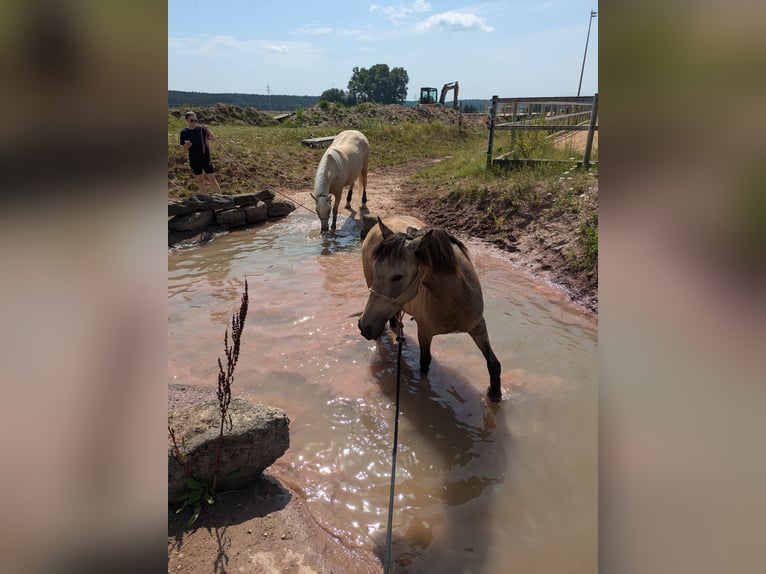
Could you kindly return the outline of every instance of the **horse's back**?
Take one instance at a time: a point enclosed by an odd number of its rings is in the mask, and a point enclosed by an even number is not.
[[[330,147],[341,148],[350,148],[365,149],[369,150],[369,143],[365,135],[361,132],[357,130],[346,130],[337,134]]]

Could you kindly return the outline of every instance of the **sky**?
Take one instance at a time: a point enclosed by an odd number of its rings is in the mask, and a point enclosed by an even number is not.
[[[328,88],[347,89],[354,67],[368,69],[377,64],[404,68],[409,76],[407,100],[417,100],[420,86],[442,87],[445,83],[459,81],[459,99],[489,99],[494,95],[501,97],[562,96],[577,95],[587,38],[587,52],[580,95],[591,95],[598,91],[598,16],[591,18],[591,10],[598,10],[596,0],[505,1],[470,3],[444,0],[362,1],[319,0],[264,2],[248,0],[168,0],[168,89],[217,93],[277,94],[318,96]]]

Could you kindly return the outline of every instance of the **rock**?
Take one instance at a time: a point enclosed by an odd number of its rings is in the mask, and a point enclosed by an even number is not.
[[[220,474],[216,491],[240,489],[256,478],[289,448],[289,419],[284,410],[260,404],[255,404],[243,399],[233,398],[229,406],[233,429],[225,427],[221,456]],[[182,450],[193,477],[208,484],[212,484],[220,425],[220,413],[218,400],[213,400],[168,414],[168,423],[174,430],[177,443]],[[170,504],[178,504],[187,489],[184,481],[187,476],[182,465],[173,457],[173,443],[169,439],[168,458],[168,500]]]
[[[233,195],[232,198],[236,206],[240,207],[258,204],[259,200],[258,194],[251,193],[249,194],[241,194]]]
[[[364,239],[371,229],[377,224],[378,220],[378,216],[371,214],[364,214],[362,217],[362,228],[360,233],[361,235],[361,239]]]
[[[270,190],[264,190],[257,193],[249,193],[233,195],[232,198],[236,206],[256,205],[259,201],[264,202],[275,198],[275,193]]]
[[[214,212],[210,211],[196,211],[188,214],[173,216],[168,222],[168,226],[171,231],[191,231],[198,232],[204,230],[208,225],[212,224],[215,218]]]
[[[214,194],[210,195],[198,195],[178,200],[179,199],[168,201],[168,215],[184,215],[196,211],[217,210],[234,208],[235,204],[231,196],[227,196],[222,194]]]
[[[168,231],[168,246],[171,247],[177,246],[181,244],[198,245],[208,241],[214,236],[211,232],[207,230],[201,232],[189,231]]]
[[[244,207],[247,223],[249,224],[262,222],[268,220],[268,208],[266,204],[262,202],[256,205],[249,205]]]
[[[197,207],[188,202],[184,199],[170,199],[168,202],[168,216],[185,215],[192,212],[197,211]]]
[[[261,201],[267,201],[272,200],[276,197],[274,192],[270,190],[264,190],[256,194],[257,199]]]
[[[220,226],[228,228],[244,226],[247,221],[246,213],[244,208],[234,208],[218,211],[215,215],[216,221]]]
[[[296,208],[293,204],[287,201],[279,200],[270,200],[266,202],[268,209],[268,218],[276,218],[283,217],[287,215],[292,212]]]

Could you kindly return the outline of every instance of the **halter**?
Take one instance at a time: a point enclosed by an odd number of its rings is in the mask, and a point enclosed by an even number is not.
[[[418,268],[418,271],[411,282],[399,296],[393,297],[383,294],[375,290],[371,286],[369,289],[370,294],[383,299],[393,305],[401,306],[413,299],[416,295],[419,288],[422,282],[420,280],[420,272]],[[410,291],[414,285],[414,290],[410,295]]]

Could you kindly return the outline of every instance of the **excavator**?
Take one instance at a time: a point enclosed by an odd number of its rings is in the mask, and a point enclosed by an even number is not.
[[[453,109],[459,109],[458,99],[459,83],[455,81],[443,85],[438,103],[436,100],[437,89],[432,87],[421,87],[420,90],[419,106],[444,106],[447,94],[450,90],[454,90]]]

